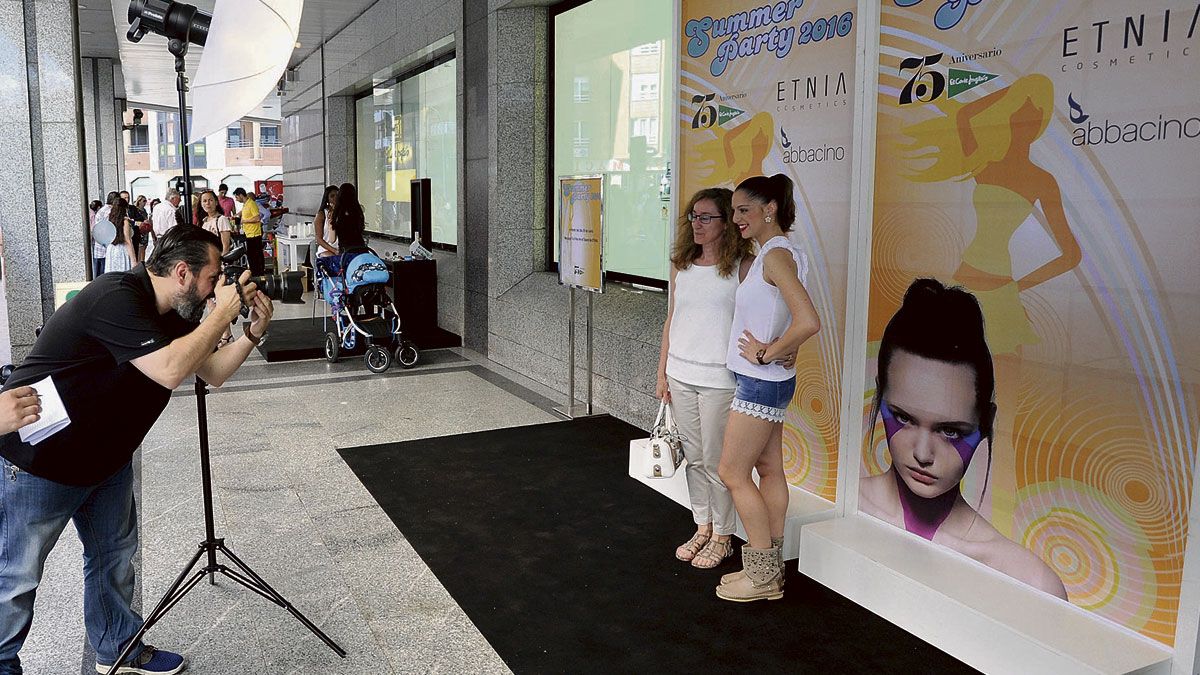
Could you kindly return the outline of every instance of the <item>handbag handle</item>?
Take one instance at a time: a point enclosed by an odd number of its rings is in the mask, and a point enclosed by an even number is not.
[[[651,430],[652,434],[655,434],[660,427],[664,420],[664,416],[669,417],[669,407],[665,399],[660,401],[660,406]]]
[[[663,439],[681,443],[686,439],[679,432],[669,405],[664,401],[660,403],[660,409],[651,432],[651,438],[663,438]]]

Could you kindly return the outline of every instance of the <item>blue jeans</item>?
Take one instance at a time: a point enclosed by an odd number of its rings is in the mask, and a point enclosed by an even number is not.
[[[33,476],[0,458],[0,675],[22,673],[18,654],[32,623],[35,594],[46,558],[69,520],[74,522],[83,545],[85,627],[100,663],[113,663],[126,643],[140,628],[144,620],[130,609],[135,584],[132,560],[139,541],[132,487],[132,468],[130,464],[99,485],[86,487],[69,486]]]

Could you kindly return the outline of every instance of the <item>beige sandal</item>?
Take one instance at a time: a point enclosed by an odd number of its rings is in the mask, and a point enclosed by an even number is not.
[[[699,569],[712,569],[720,565],[727,559],[732,556],[732,549],[731,538],[724,541],[719,541],[715,539],[710,539],[700,551],[699,553],[694,556],[691,562],[692,566]]]
[[[676,549],[675,556],[678,560],[686,562],[692,561],[695,557],[705,546],[709,542],[711,535],[697,531],[688,541]]]

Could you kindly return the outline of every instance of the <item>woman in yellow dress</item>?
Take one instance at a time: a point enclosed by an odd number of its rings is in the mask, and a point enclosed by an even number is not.
[[[994,354],[1014,354],[1023,345],[1039,342],[1018,294],[1077,267],[1082,253],[1067,221],[1058,184],[1051,173],[1031,161],[1031,146],[1045,132],[1053,113],[1053,84],[1045,75],[1033,74],[1016,79],[1011,85],[964,105],[948,99],[940,105],[947,115],[909,126],[904,132],[915,140],[907,148],[913,161],[933,159],[933,164],[910,173],[909,178],[920,182],[974,179],[973,203],[977,218],[975,235],[962,254],[961,263],[953,277],[976,295],[987,319],[987,338]],[[1061,254],[1020,279],[1014,279],[1009,249],[1011,238],[1022,223],[1033,213],[1039,204],[1044,218],[1040,218]]]

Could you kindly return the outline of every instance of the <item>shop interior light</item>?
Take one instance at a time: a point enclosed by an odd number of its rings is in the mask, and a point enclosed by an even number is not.
[[[192,114],[189,138],[191,143],[202,141],[208,135],[219,132],[230,124],[257,109],[274,90],[287,65],[297,41],[304,0],[216,0],[210,31],[192,86]],[[253,26],[254,39],[247,39],[246,26]]]

